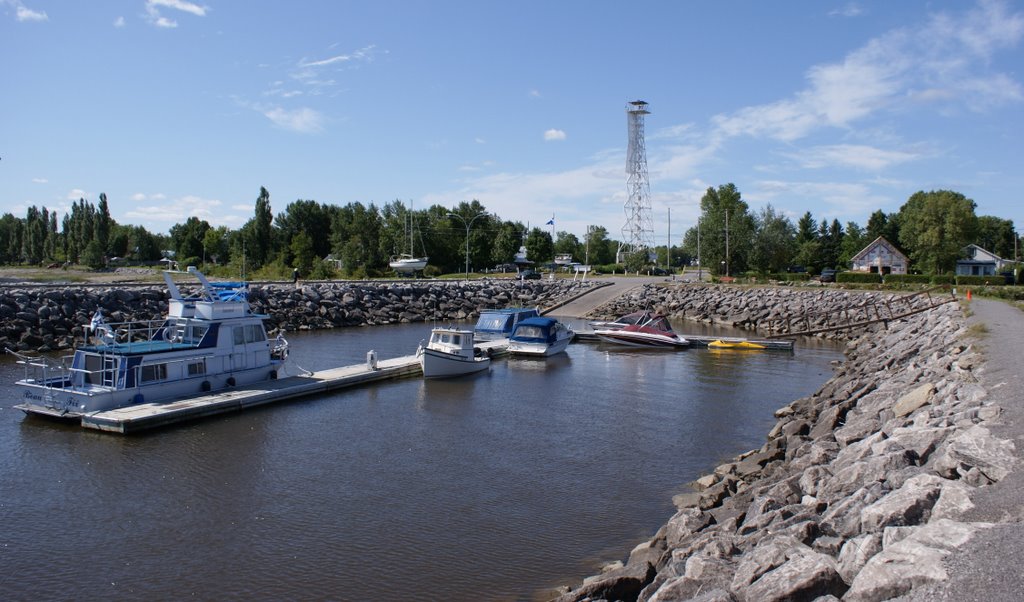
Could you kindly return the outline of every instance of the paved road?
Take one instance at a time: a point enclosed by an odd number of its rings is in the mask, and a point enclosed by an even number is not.
[[[1024,554],[1024,463],[1019,463],[1013,472],[997,484],[975,490],[971,498],[976,507],[960,520],[994,522],[995,528],[980,531],[962,548],[946,560],[951,581],[940,586],[913,592],[907,599],[915,601],[1018,601],[1024,599],[1024,570],[1021,565]],[[985,356],[985,364],[979,375],[981,383],[989,392],[989,399],[1003,409],[999,426],[987,425],[995,436],[1014,441],[1018,462],[1024,454],[1024,329],[1024,312],[1003,302],[975,299],[969,306],[972,314],[967,324],[982,324],[986,330],[978,344]]]
[[[622,276],[600,277],[601,282],[612,282],[611,286],[600,287],[577,299],[551,312],[554,315],[567,317],[582,318],[591,310],[645,284],[665,282],[666,277]]]

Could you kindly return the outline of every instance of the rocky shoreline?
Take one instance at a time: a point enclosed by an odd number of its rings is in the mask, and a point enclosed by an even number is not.
[[[441,322],[467,319],[478,315],[480,309],[515,306],[544,308],[556,306],[585,292],[600,283],[559,280],[523,281],[508,279],[489,279],[469,281],[426,281],[377,283],[359,282],[326,282],[308,283],[299,287],[277,284],[252,284],[248,297],[254,311],[268,315],[266,323],[268,331],[283,329],[287,331],[308,330],[414,322]],[[159,319],[166,315],[168,296],[165,286],[122,287],[66,286],[4,286],[0,291],[0,349],[9,348],[16,351],[50,352],[70,349],[83,341],[85,330],[96,310],[101,309],[108,323]]]
[[[558,602],[609,600],[738,602],[776,600],[887,600],[947,579],[942,559],[990,524],[959,520],[972,507],[969,492],[1003,479],[1016,463],[1013,442],[994,437],[984,423],[998,418],[1001,409],[990,403],[975,374],[981,359],[971,341],[959,303],[949,303],[913,316],[834,336],[848,337],[847,358],[819,391],[777,410],[777,422],[764,445],[719,466],[693,483],[693,492],[674,497],[678,512],[649,540],[635,547],[624,562],[615,562],[574,589],[564,588]],[[699,286],[695,287],[650,287],[595,313],[600,316],[650,307],[679,319],[721,322],[756,330],[777,312],[834,308],[868,301],[881,293],[747,289]]]

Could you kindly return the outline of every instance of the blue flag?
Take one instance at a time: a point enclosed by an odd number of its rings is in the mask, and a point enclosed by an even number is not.
[[[553,225],[555,224],[554,219],[553,217],[552,219],[548,221],[545,225]]]

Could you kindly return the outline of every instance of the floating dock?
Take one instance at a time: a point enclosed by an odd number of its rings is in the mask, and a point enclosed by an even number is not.
[[[134,405],[85,415],[80,419],[83,427],[114,433],[128,434],[225,413],[241,411],[246,409],[299,397],[318,394],[377,381],[422,375],[419,358],[415,355],[379,360],[374,367],[370,362],[318,371],[307,375],[293,376],[182,399]],[[477,344],[495,357],[507,354],[508,339]]]
[[[689,342],[690,346],[699,347],[707,347],[709,343],[716,341],[722,341],[728,343],[752,343],[761,346],[768,350],[777,350],[792,351],[794,348],[794,341],[786,339],[750,339],[739,337],[727,337],[707,335],[700,335],[680,334],[680,336]],[[580,342],[597,342],[600,340],[592,330],[585,330],[583,331],[576,331],[576,340]]]

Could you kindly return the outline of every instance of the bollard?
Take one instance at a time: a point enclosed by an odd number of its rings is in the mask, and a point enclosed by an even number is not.
[[[377,364],[377,353],[373,350],[368,351],[366,359],[367,367],[369,370],[374,371],[378,369]]]

